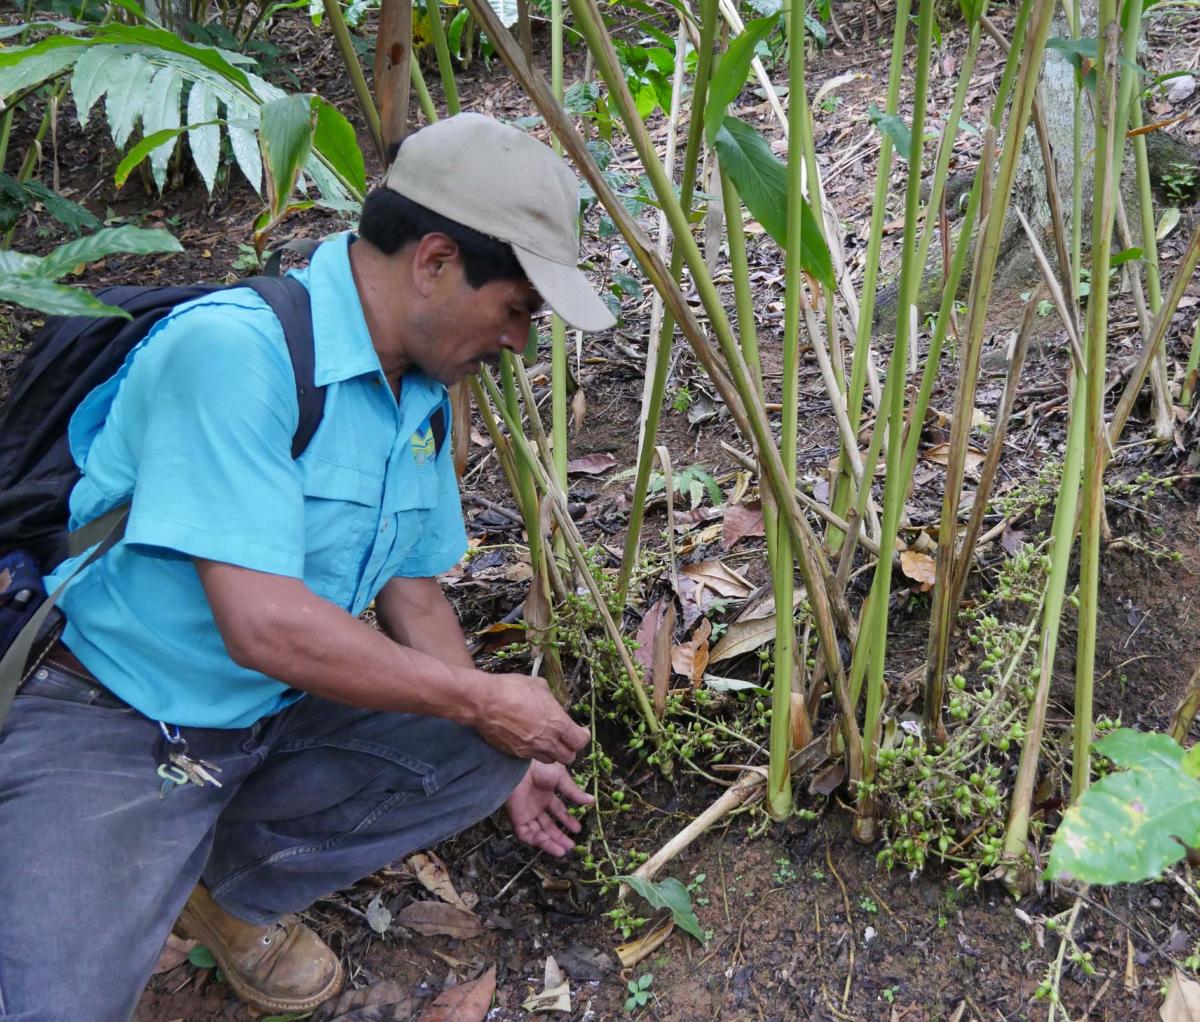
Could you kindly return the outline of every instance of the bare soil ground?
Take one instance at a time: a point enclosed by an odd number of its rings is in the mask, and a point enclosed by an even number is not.
[[[917,877],[878,868],[874,849],[854,844],[838,800],[805,795],[804,804],[826,810],[815,820],[768,826],[757,810],[731,817],[672,864],[670,874],[695,883],[696,914],[710,937],[703,947],[678,933],[636,968],[622,974],[611,952],[620,939],[602,913],[613,907],[573,862],[551,862],[526,850],[494,820],[438,848],[459,890],[477,895],[485,934],[470,940],[418,936],[394,927],[382,937],[365,925],[364,908],[376,895],[394,912],[425,894],[402,863],[314,906],[307,918],[344,958],[354,987],[392,980],[426,998],[495,964],[499,974],[493,1022],[528,1018],[520,1004],[541,987],[545,957],[554,953],[571,979],[573,1021],[602,1022],[624,1017],[625,980],[652,973],[652,1000],[637,1016],[667,1022],[776,1020],[886,1022],[1014,1022],[1046,1019],[1047,1008],[1032,995],[1059,946],[1042,921],[1070,904],[1070,897],[1049,886],[1016,905],[997,887],[962,892],[937,868]],[[1164,728],[1200,655],[1200,490],[1195,481],[1198,434],[1194,415],[1165,450],[1146,443],[1123,450],[1114,463],[1114,478],[1179,476],[1175,489],[1148,504],[1116,496],[1108,509],[1114,540],[1104,549],[1096,711],[1144,729]],[[110,183],[117,157],[96,119],[84,132],[65,114],[55,151],[65,191],[97,212],[173,229],[187,251],[155,263],[116,257],[82,275],[83,284],[220,279],[228,273],[259,209],[258,199],[237,177],[210,197],[191,179],[158,196]],[[1117,1022],[1158,1019],[1162,983],[1200,937],[1200,915],[1174,883],[1088,893],[1076,940],[1094,955],[1095,976],[1069,965],[1061,991],[1069,1017]],[[865,117],[868,103],[884,103],[887,18],[868,5],[841,3],[834,6],[843,36],[812,57],[810,95],[836,76],[853,74],[816,113],[818,153],[852,253],[863,249],[878,137]],[[649,306],[627,301],[621,326],[612,335],[586,339],[579,377],[588,412],[571,439],[572,456],[608,451],[620,468],[633,465]],[[524,598],[523,584],[502,578],[522,534],[495,508],[512,506],[494,459],[477,444],[463,486],[470,533],[495,554],[447,583],[468,627],[484,627],[507,616]],[[1061,455],[1067,404],[1062,336],[1048,317],[1028,365],[1003,471],[1014,485],[1035,478],[1042,463]],[[673,784],[613,753],[634,809],[604,821],[609,841],[646,852],[654,851],[719,794],[717,787],[683,772]],[[214,973],[182,964],[153,978],[135,1022],[245,1022],[256,1017]],[[300,17],[286,16],[270,32],[305,82],[358,119],[332,40]],[[684,411],[667,412],[660,435],[677,465],[701,464],[720,480],[738,467],[720,445],[740,442],[718,406],[712,419],[692,425]],[[802,366],[800,475],[818,493],[837,442],[815,365]],[[772,391],[779,387],[782,259],[766,238],[751,240],[765,374]],[[619,548],[628,485],[577,474],[572,488],[587,538]],[[888,675],[896,683],[925,659],[926,598],[900,586]],[[474,66],[462,79],[466,107],[514,117],[531,111],[501,66]],[[1200,27],[1193,20],[1151,25],[1149,63],[1164,70],[1197,66]],[[1061,644],[1052,726],[1060,730],[1071,717],[1074,618],[1068,614]],[[1137,354],[1131,302],[1123,294],[1115,299],[1111,345],[1115,374]],[[999,50],[985,42],[968,118],[980,124],[1001,66]],[[916,526],[937,519],[940,470],[923,464],[910,511]],[[1167,341],[1172,363],[1184,362],[1200,295],[1195,281]],[[42,252],[58,240],[55,224],[32,215],[19,226],[16,248]],[[0,392],[35,319],[19,313],[0,351]],[[997,300],[989,348],[1002,352],[1022,303],[1014,294]],[[964,42],[961,27],[947,24],[936,100],[948,107],[951,65]],[[699,400],[707,385],[685,353],[673,367],[672,386]],[[766,578],[763,550],[756,540],[734,550],[735,565],[757,583]],[[333,215],[315,213],[289,225],[296,234],[319,236],[343,226]],[[994,409],[1002,380],[986,361],[978,405]],[[765,104],[747,90],[741,109],[777,138]],[[1168,279],[1195,209],[1162,247]],[[1174,131],[1195,145],[1200,134],[1194,99]],[[1012,520],[1009,527],[1035,535],[1049,524],[1047,513]],[[652,545],[666,524],[660,505],[649,516],[643,533]],[[953,377],[945,373],[932,404],[946,411],[952,402]],[[589,241],[603,267],[619,246]],[[968,141],[955,161],[969,170],[975,156]],[[690,560],[720,554],[715,543],[688,553]],[[21,152],[30,132],[18,122],[13,144]],[[894,265],[897,232],[889,234],[885,265]],[[1149,435],[1142,421],[1131,425],[1130,440]],[[934,422],[927,431],[931,444],[945,438]],[[1055,805],[1040,810],[1052,823]]]

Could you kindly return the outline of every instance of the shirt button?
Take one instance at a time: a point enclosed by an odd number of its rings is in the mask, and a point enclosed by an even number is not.
[[[384,521],[381,526],[381,532],[386,532],[388,529],[388,522]]]

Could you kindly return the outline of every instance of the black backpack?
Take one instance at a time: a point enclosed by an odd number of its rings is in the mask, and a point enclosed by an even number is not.
[[[32,555],[44,573],[54,569],[68,554],[67,527],[69,494],[81,475],[69,451],[67,432],[69,419],[86,394],[116,373],[131,350],[155,325],[180,304],[227,288],[217,285],[143,287],[121,286],[98,291],[97,299],[128,311],[132,318],[52,317],[32,338],[9,395],[0,408],[0,555],[20,549]],[[231,286],[252,288],[268,303],[282,325],[295,375],[300,415],[291,453],[296,457],[305,450],[323,416],[324,390],[313,385],[314,353],[308,289],[290,277],[256,277]]]
[[[184,302],[225,289],[223,285],[114,287],[97,292],[97,299],[127,311],[131,317],[52,317],[32,338],[9,395],[0,408],[0,655],[0,726],[23,675],[25,663],[66,581],[48,598],[41,577],[70,555],[99,543],[92,555],[72,573],[72,577],[108,550],[123,535],[128,506],[117,508],[73,533],[68,533],[69,495],[81,475],[70,453],[67,431],[70,418],[84,397],[118,370],[133,347],[167,314]],[[257,277],[230,286],[252,288],[267,302],[281,323],[293,367],[299,408],[299,422],[292,446],[293,458],[304,452],[323,416],[325,392],[314,385],[314,347],[308,290],[297,280],[286,277]]]
[[[72,576],[109,550],[123,535],[128,506],[117,508],[73,533],[67,531],[69,494],[81,475],[69,451],[67,429],[71,416],[86,394],[116,373],[131,350],[156,324],[181,303],[231,287],[250,287],[265,300],[281,323],[294,372],[300,419],[292,444],[293,459],[303,453],[321,423],[326,391],[314,384],[314,346],[308,290],[291,277],[266,276],[246,279],[233,285],[160,286],[156,287],[119,286],[98,291],[96,297],[129,313],[131,317],[52,317],[32,338],[9,395],[0,408],[0,720],[1,726],[28,656],[62,588],[47,598],[41,578],[67,557],[99,544]],[[439,407],[430,422],[437,452],[441,451],[446,432],[445,416]]]

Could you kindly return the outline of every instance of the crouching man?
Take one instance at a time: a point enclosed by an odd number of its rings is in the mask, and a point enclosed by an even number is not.
[[[222,291],[179,307],[136,348],[116,377],[87,397],[71,422],[72,451],[84,474],[70,497],[75,524],[131,502],[125,538],[75,579],[61,600],[66,626],[51,646],[36,651],[0,738],[0,1017],[25,1022],[123,1022],[130,1017],[173,923],[209,947],[238,995],[266,1012],[305,1012],[340,991],[341,963],[294,913],[414,850],[436,844],[504,805],[519,838],[554,855],[570,851],[578,825],[566,808],[589,801],[565,770],[590,737],[563,712],[540,679],[476,671],[455,615],[434,578],[460,559],[467,545],[448,443],[437,444],[431,424],[447,415],[446,387],[526,342],[532,314],[545,302],[579,329],[606,329],[613,319],[577,268],[577,182],[550,148],[487,117],[464,113],[408,137],[380,189],[367,198],[358,232],[324,242],[299,278],[310,291],[317,385],[326,389],[323,419],[304,453],[291,456],[299,404],[282,328],[268,306],[247,288]],[[357,617],[373,601],[382,633]]]

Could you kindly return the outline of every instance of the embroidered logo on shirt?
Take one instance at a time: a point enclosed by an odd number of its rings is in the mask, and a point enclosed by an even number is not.
[[[430,460],[434,459],[436,455],[436,446],[433,431],[429,426],[413,433],[410,439],[410,445],[415,463],[421,465]]]

